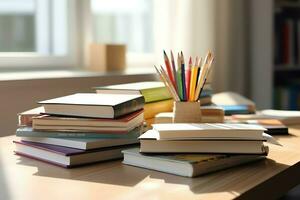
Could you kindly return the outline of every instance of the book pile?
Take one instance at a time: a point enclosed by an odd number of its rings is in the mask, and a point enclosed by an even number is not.
[[[213,123],[215,124],[206,123],[200,124],[179,123],[175,124],[153,124],[153,129],[148,131],[139,137],[140,141],[140,149],[131,149],[123,151],[124,155],[124,163],[126,164],[155,170],[179,175],[191,177],[210,172],[253,161],[262,159],[266,157],[268,153],[268,147],[263,143],[266,141],[278,144],[272,137],[264,133],[265,129],[259,126],[244,124],[233,124]]]
[[[122,158],[121,150],[134,146],[138,141],[137,139],[142,131],[144,99],[143,95],[107,94],[79,93],[71,95],[39,102],[43,106],[19,114],[19,127],[15,133],[21,139],[13,142],[16,144],[15,154],[24,156],[40,160],[64,167],[70,167],[107,160]]]
[[[290,130],[300,125],[300,112],[298,111],[286,110],[274,110],[269,109],[265,110],[258,111],[254,114],[238,114],[226,117],[226,123],[236,123],[255,124],[260,125],[266,128],[267,129],[266,133],[273,135],[288,135]]]

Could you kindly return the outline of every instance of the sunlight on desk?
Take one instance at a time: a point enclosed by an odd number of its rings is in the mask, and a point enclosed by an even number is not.
[[[140,198],[147,199],[163,199],[168,198],[177,199],[194,198],[216,199],[220,198],[225,199],[231,199],[237,197],[259,197],[263,191],[272,194],[272,190],[276,189],[276,195],[283,193],[295,184],[300,176],[295,170],[299,172],[300,151],[297,150],[300,143],[297,133],[293,133],[295,136],[278,136],[279,141],[284,145],[282,147],[270,145],[270,153],[267,160],[257,162],[224,170],[195,178],[187,178],[130,166],[122,165],[120,160],[100,163],[72,169],[66,169],[54,166],[38,161],[14,155],[13,153],[14,147],[12,142],[14,136],[0,138],[1,166],[0,176],[1,180],[1,195],[6,198],[17,199],[49,199],[80,199],[84,198],[93,199],[97,199],[101,198],[108,199],[136,199]],[[283,185],[282,183],[286,178],[290,179],[289,183]],[[284,170],[284,174],[280,173]]]

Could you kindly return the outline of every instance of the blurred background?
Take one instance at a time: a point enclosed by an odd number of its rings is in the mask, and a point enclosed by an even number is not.
[[[256,102],[258,108],[299,109],[300,98],[299,94],[300,34],[300,0],[247,0],[145,0],[0,0],[0,80],[0,92],[8,94],[2,100],[3,108],[6,113],[12,113],[9,118],[14,119],[17,110],[22,111],[34,107],[33,100],[45,99],[49,97],[63,95],[67,92],[82,90],[96,84],[110,84],[117,81],[103,77],[95,79],[74,80],[70,77],[58,81],[53,80],[56,75],[52,70],[58,70],[61,77],[73,70],[84,70],[89,64],[88,53],[88,45],[93,42],[109,44],[127,44],[127,67],[136,70],[153,70],[153,64],[163,64],[163,50],[177,52],[182,50],[186,56],[204,56],[209,49],[215,53],[216,60],[211,80],[215,92],[231,90],[250,98]],[[27,78],[38,71],[42,71],[49,75],[54,73],[51,80],[39,77],[34,81],[28,78],[13,79],[18,77],[18,72],[25,72]],[[134,80],[123,77],[121,82],[128,82]],[[60,87],[59,83],[65,87]]]

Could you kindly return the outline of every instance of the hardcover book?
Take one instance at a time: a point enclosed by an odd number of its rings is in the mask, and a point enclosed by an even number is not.
[[[60,138],[91,138],[104,139],[104,138],[108,139],[112,139],[114,138],[119,139],[123,138],[124,139],[132,138],[136,138],[141,134],[142,130],[142,126],[139,126],[132,130],[124,133],[122,134],[118,134],[114,132],[106,133],[89,132],[85,132],[71,131],[73,132],[67,131],[45,131],[33,130],[32,127],[21,127],[16,130],[16,136],[21,137],[39,137]]]
[[[216,138],[202,138],[200,139],[190,138],[172,139],[174,140],[166,139],[158,139],[157,132],[154,130],[150,130],[145,133],[139,137],[140,141],[140,152],[145,153],[211,153],[246,154],[267,154],[267,147],[263,143],[267,139],[255,139],[257,140],[251,138],[247,139],[231,138],[222,138],[224,137]]]
[[[140,110],[121,117],[117,119],[90,118],[74,117],[62,117],[58,116],[44,115],[36,117],[33,117],[33,129],[38,130],[43,130],[60,131],[65,130],[63,131],[93,132],[91,131],[100,132],[127,132],[142,124],[144,119],[143,110]]]
[[[59,166],[68,168],[82,165],[92,163],[109,160],[122,158],[122,154],[121,151],[125,149],[133,147],[137,145],[125,145],[113,147],[102,148],[90,150],[84,150],[53,145],[32,142],[18,141],[14,141],[16,147],[15,154],[35,159],[42,161]]]
[[[144,103],[144,97],[141,95],[112,94],[105,94],[83,93],[79,93],[71,95],[57,98],[39,102],[39,104],[44,105],[45,113],[49,114],[69,116],[85,117],[102,118],[111,118],[109,119],[117,118],[135,111],[143,109]]]
[[[158,81],[147,81],[149,82],[144,82],[130,83],[126,84],[114,85],[99,87],[95,87],[96,92],[102,94],[139,94],[143,95],[145,99],[145,103],[147,103],[164,100],[171,99],[171,96],[165,85],[162,82]]]
[[[140,153],[138,148],[134,148],[130,149],[124,150],[122,152],[124,155],[124,159],[123,163],[129,165],[163,172],[187,177],[193,177],[224,169],[235,166],[255,161],[261,160],[267,158],[263,155],[235,155],[213,154],[159,154],[161,155],[153,154],[144,154]]]

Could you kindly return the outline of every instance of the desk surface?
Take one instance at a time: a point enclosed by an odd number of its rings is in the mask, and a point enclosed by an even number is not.
[[[74,169],[66,169],[50,165],[45,163],[14,155],[13,136],[5,137],[0,138],[0,199],[111,199],[205,199],[231,199],[235,198],[246,199],[252,199],[259,196],[270,197],[267,199],[277,198],[294,186],[300,182],[300,131],[293,131],[294,135],[277,137],[284,147],[270,145],[270,153],[266,160],[217,172],[196,178],[187,178],[129,166],[122,165],[120,160],[118,161],[106,162]]]

